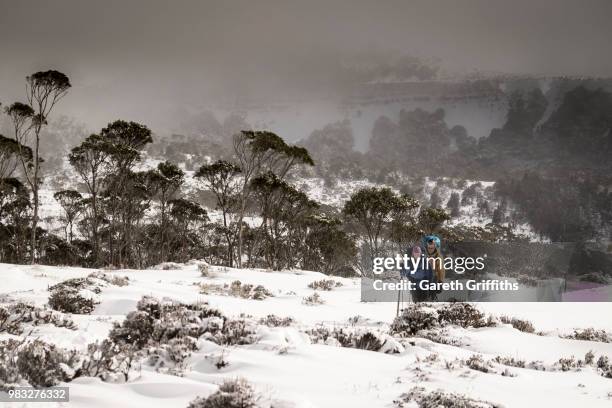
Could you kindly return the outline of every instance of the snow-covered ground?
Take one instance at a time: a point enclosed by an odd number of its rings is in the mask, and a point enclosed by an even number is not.
[[[121,321],[145,295],[185,302],[206,301],[230,317],[249,315],[256,319],[271,314],[296,319],[290,327],[259,327],[257,343],[238,346],[222,346],[200,339],[199,348],[188,360],[188,367],[182,377],[157,372],[145,364],[131,375],[128,382],[112,383],[89,377],[80,377],[65,385],[70,386],[70,403],[61,406],[82,407],[184,407],[197,396],[208,396],[225,379],[244,377],[275,407],[394,407],[393,401],[416,385],[432,390],[439,389],[489,401],[505,407],[610,407],[612,403],[612,380],[598,374],[594,365],[564,372],[552,369],[542,371],[497,365],[488,373],[469,368],[457,362],[478,353],[487,361],[497,356],[540,362],[550,368],[560,359],[574,356],[581,359],[591,349],[597,358],[603,354],[612,357],[612,343],[572,340],[559,337],[578,329],[591,327],[612,332],[612,303],[487,303],[476,305],[482,312],[530,319],[539,334],[521,332],[509,325],[499,324],[495,327],[471,328],[449,327],[447,335],[456,340],[458,345],[445,345],[420,337],[400,339],[404,351],[394,354],[312,343],[305,331],[322,325],[329,327],[357,327],[386,332],[396,313],[396,303],[361,303],[359,281],[355,279],[332,278],[343,285],[332,290],[318,292],[326,303],[319,305],[305,305],[302,298],[314,294],[307,284],[328,277],[318,272],[242,270],[211,266],[212,277],[203,278],[195,262],[184,265],[169,265],[167,269],[103,271],[107,274],[130,277],[128,286],[107,285],[97,297],[100,302],[91,315],[71,315],[78,327],[75,331],[48,325],[35,326],[26,330],[30,337],[83,351],[89,343],[106,338],[114,322]],[[69,278],[88,276],[92,269],[0,264],[1,293],[13,300],[24,300],[41,306],[47,303],[49,295],[48,287]],[[201,294],[200,287],[202,283],[222,285],[236,280],[263,286],[275,295],[261,301],[225,295]],[[229,365],[219,369],[213,363],[223,353]],[[511,375],[500,375],[506,367]],[[0,339],[12,337],[4,332]]]

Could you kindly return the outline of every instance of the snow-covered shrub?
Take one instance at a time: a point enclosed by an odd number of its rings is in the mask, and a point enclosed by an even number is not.
[[[414,303],[405,308],[399,316],[394,319],[390,330],[392,334],[408,337],[416,335],[420,330],[427,330],[439,327],[438,316],[437,311],[421,303]]]
[[[218,284],[215,284],[203,282],[198,284],[200,294],[210,295],[211,294],[226,295],[228,294],[228,290],[226,286]]]
[[[524,360],[515,359],[514,357],[505,357],[497,356],[493,359],[496,363],[508,366],[520,368],[525,368],[526,364]]]
[[[88,345],[87,353],[83,360],[81,367],[82,375],[94,377],[98,377],[105,381],[127,381],[133,365],[143,354],[141,351],[137,350],[135,346],[130,344],[117,344],[107,338],[100,343],[92,343]]]
[[[138,311],[130,312],[122,324],[116,324],[109,336],[114,342],[121,343],[134,344],[140,349],[146,346],[156,346],[162,344],[168,344],[174,339],[188,337],[195,339],[203,336],[207,339],[219,344],[232,345],[253,344],[257,339],[257,323],[249,318],[230,319],[222,315],[217,309],[211,308],[205,303],[186,304],[175,302],[165,302],[149,297],[143,297],[137,306]]]
[[[392,354],[403,352],[404,348],[399,342],[392,337],[386,334],[357,328],[335,328],[330,329],[324,326],[318,326],[305,332],[310,338],[312,343],[351,348],[355,348]]]
[[[79,314],[90,314],[99,302],[95,299],[95,295],[100,294],[105,283],[97,277],[89,276],[84,278],[74,278],[66,280],[50,287],[49,305],[52,309],[66,313]]]
[[[72,289],[68,290],[54,290],[49,297],[49,306],[53,309],[64,313],[81,314],[89,314],[94,310],[96,305],[100,303],[91,298],[82,296],[78,291]]]
[[[438,319],[441,325],[445,326],[448,325],[456,325],[464,328],[471,327],[477,328],[482,327],[486,327],[492,325],[492,321],[485,318],[485,315],[469,303],[457,302],[456,303],[446,304],[437,309],[438,315]]]
[[[501,405],[486,401],[474,399],[470,397],[456,393],[447,393],[441,390],[431,391],[427,391],[422,387],[414,387],[408,392],[400,395],[399,399],[393,401],[395,406],[399,408],[418,406],[420,408],[436,408],[440,407],[447,408],[497,408]]]
[[[255,343],[258,339],[256,323],[250,320],[244,319],[226,319],[223,324],[220,330],[215,333],[211,333],[208,338],[218,344],[223,345],[243,345]]]
[[[22,330],[20,324],[21,320],[19,315],[15,316],[11,313],[5,307],[0,307],[0,332],[7,332],[13,334],[20,334]]]
[[[110,331],[109,336],[110,340],[117,344],[130,344],[135,346],[136,348],[141,349],[147,345],[152,340],[154,325],[154,318],[146,312],[138,310],[129,313],[121,324],[115,323],[113,329]]]
[[[590,350],[585,355],[585,356],[584,360],[586,365],[592,365],[594,362],[595,357],[594,353]]]
[[[270,327],[287,327],[294,323],[294,319],[290,317],[280,317],[274,314],[269,314],[265,318],[260,318],[259,323]]]
[[[450,345],[458,347],[462,346],[463,344],[460,338],[450,336],[445,328],[438,328],[437,329],[425,330],[420,331],[418,334],[419,337],[422,337],[436,343],[441,344]]]
[[[586,341],[592,341],[608,343],[612,342],[612,335],[608,333],[604,330],[597,330],[593,328],[589,328],[581,330],[574,330],[574,333],[563,337],[569,339],[581,340]]]
[[[11,334],[18,335],[23,332],[23,324],[30,323],[35,326],[43,324],[51,324],[57,327],[67,328],[72,330],[76,329],[76,325],[70,318],[47,309],[42,308],[23,302],[18,302],[0,306],[0,332],[6,332]]]
[[[199,265],[198,263],[198,270],[200,273],[202,277],[211,277],[211,272],[208,264],[204,263],[200,263]]]
[[[96,277],[90,275],[90,276],[82,278],[72,278],[51,286],[47,289],[52,292],[58,290],[79,290],[88,289],[97,294],[102,292],[101,286]]]
[[[151,267],[148,269],[157,270],[181,270],[184,265],[179,263],[171,262],[164,262],[157,265]]]
[[[608,358],[608,356],[600,356],[597,360],[597,368],[606,369],[610,365],[610,361]]]
[[[71,381],[76,375],[75,369],[78,365],[79,361],[79,357],[76,351],[68,351],[62,350],[53,345],[37,339],[23,345],[17,352],[17,366],[20,374],[31,386],[38,387],[48,387],[53,386],[63,381]]]
[[[122,276],[107,274],[100,271],[96,271],[98,272],[93,272],[88,275],[88,279],[89,278],[99,279],[108,283],[112,285],[121,287],[129,285],[129,278],[126,276]]]
[[[245,379],[236,379],[234,380],[225,380],[220,386],[218,390],[207,397],[199,397],[189,403],[188,408],[253,408],[257,407],[259,398],[251,385]]]
[[[178,376],[182,376],[183,372],[186,367],[186,361],[197,348],[195,340],[190,337],[178,337],[170,340],[166,343],[152,348],[148,350],[149,358],[149,364],[154,367],[158,371]]]
[[[242,284],[242,281],[236,280],[231,283],[229,291],[230,295],[240,297],[247,299],[262,300],[268,297],[274,296],[271,292],[261,285],[256,286],[249,284]]]
[[[480,355],[474,354],[464,362],[471,369],[479,371],[486,373],[490,372],[491,366],[490,362],[485,362],[482,356]]]
[[[342,283],[338,281],[331,279],[322,279],[320,280],[311,282],[308,286],[310,288],[315,290],[319,290],[330,291],[336,287],[341,287]]]
[[[514,328],[522,332],[529,333],[534,333],[535,329],[533,325],[530,321],[516,318],[513,317],[511,318],[507,316],[501,316],[500,319],[502,323],[507,324],[511,324],[513,328]]]
[[[186,304],[144,296],[137,304],[137,310],[130,312],[122,323],[115,323],[106,340],[99,344],[90,345],[83,369],[91,376],[97,376],[106,380],[113,379],[115,374],[122,374],[126,381],[133,362],[148,357],[146,362],[162,372],[181,376],[186,366],[186,362],[192,352],[197,349],[197,339],[203,338],[221,345],[235,345],[252,344],[258,340],[258,327],[256,322],[250,319],[230,319],[222,315],[218,310],[211,308],[205,303]]]
[[[324,299],[316,292],[315,291],[312,295],[304,297],[302,301],[303,304],[310,306],[316,305],[320,305],[325,303]]]
[[[380,340],[377,336],[370,332],[367,332],[357,336],[356,335],[354,340],[355,348],[373,351],[378,351],[383,346]]]
[[[0,342],[0,391],[6,391],[20,385],[22,385],[23,381],[17,366],[17,353],[19,346],[23,343],[13,339],[10,339]]]
[[[576,369],[581,367],[584,365],[582,361],[583,360],[578,360],[573,356],[572,356],[568,358],[560,358],[556,364],[555,365],[559,367],[563,372],[568,371]]]
[[[252,289],[251,293],[250,298],[256,300],[262,300],[268,297],[272,297],[274,295],[269,291],[262,285],[257,285]]]
[[[600,357],[597,362],[597,368],[601,375],[607,378],[612,378],[612,364],[609,363],[609,358],[606,356],[600,356]]]
[[[137,310],[129,313],[121,324],[115,324],[109,335],[110,340],[118,344],[133,344],[138,350],[150,345],[167,344],[174,338],[190,337],[197,338],[204,334],[209,328],[209,318],[215,318],[223,320],[221,314],[218,310],[208,307],[205,303],[188,304],[190,305],[174,302],[166,302],[153,298],[145,296],[137,303]],[[214,331],[218,330],[216,325],[212,325]]]

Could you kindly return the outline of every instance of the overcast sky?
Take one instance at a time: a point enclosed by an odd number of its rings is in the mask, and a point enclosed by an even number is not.
[[[612,2],[592,0],[574,1],[408,1],[308,0],[286,1],[170,1],[0,0],[0,101],[6,103],[22,98],[25,75],[38,70],[53,68],[65,72],[73,81],[73,89],[60,109],[95,125],[129,113],[139,116],[155,116],[184,105],[205,105],[224,95],[275,93],[328,85],[340,60],[363,54],[409,54],[427,58],[437,58],[446,72],[497,71],[511,73],[538,73],[603,76],[612,76]]]

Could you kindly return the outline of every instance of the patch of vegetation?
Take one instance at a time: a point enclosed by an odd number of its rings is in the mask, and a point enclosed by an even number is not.
[[[511,324],[513,328],[514,328],[522,332],[529,333],[534,333],[535,329],[533,325],[530,321],[516,318],[513,317],[511,318],[507,316],[501,316],[500,319],[502,323],[507,324]]]
[[[398,399],[393,401],[395,407],[400,408],[417,406],[419,408],[500,408],[500,404],[493,403],[486,401],[474,399],[470,397],[456,393],[448,393],[441,390],[427,391],[422,387],[414,387],[408,392],[401,395]]]
[[[40,308],[30,304],[22,302],[18,302],[0,306],[0,333],[5,332],[15,335],[19,335],[24,331],[23,324],[30,324],[37,326],[43,324],[51,324],[57,327],[65,328],[73,330],[77,328],[76,324],[68,317],[44,308]]]
[[[341,287],[342,283],[338,281],[331,279],[321,279],[321,280],[311,282],[307,287],[316,290],[330,291],[337,287]]]
[[[325,302],[323,298],[316,292],[315,292],[311,295],[303,298],[302,303],[309,306],[318,305],[324,304]]]
[[[260,319],[258,323],[265,325],[269,327],[287,327],[293,324],[296,321],[291,317],[280,317],[274,314],[270,314],[265,317]]]
[[[612,335],[608,333],[604,330],[597,330],[593,328],[588,328],[580,330],[575,330],[572,334],[565,336],[562,338],[570,339],[588,341],[592,341],[599,342],[608,343],[612,342]]]
[[[61,382],[68,382],[80,374],[79,369],[80,357],[76,351],[67,351],[37,339],[29,342],[10,339],[0,342],[0,389],[4,391],[23,385],[29,385],[35,387],[48,387],[56,385]]]
[[[217,391],[205,398],[199,397],[189,403],[188,408],[257,408],[260,397],[256,393],[251,385],[245,379],[235,379],[233,380],[226,380],[222,383]]]

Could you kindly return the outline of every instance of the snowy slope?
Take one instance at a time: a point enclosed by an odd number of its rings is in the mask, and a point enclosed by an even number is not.
[[[608,407],[612,402],[612,380],[599,375],[592,366],[565,372],[557,370],[538,371],[533,369],[508,367],[512,376],[499,375],[506,366],[497,366],[489,373],[473,370],[457,362],[479,353],[487,360],[498,356],[541,361],[544,366],[551,367],[561,358],[573,356],[581,359],[590,349],[597,355],[612,355],[612,343],[564,339],[558,335],[571,333],[573,329],[592,327],[612,332],[612,320],[603,318],[612,314],[612,304],[608,303],[510,303],[478,304],[478,308],[488,313],[528,318],[541,334],[525,333],[503,324],[479,329],[450,327],[447,335],[457,341],[457,345],[445,345],[420,337],[401,340],[405,351],[393,354],[312,343],[305,331],[314,327],[348,327],[353,325],[385,332],[395,315],[395,303],[360,303],[359,280],[334,278],[344,285],[331,291],[319,292],[326,303],[313,306],[303,304],[302,298],[313,293],[307,284],[326,277],[318,272],[296,271],[273,272],[210,267],[214,277],[202,278],[196,262],[184,265],[166,265],[171,269],[103,271],[108,274],[129,277],[129,286],[108,285],[98,296],[100,303],[91,315],[73,315],[77,331],[48,325],[34,326],[29,336],[69,348],[84,350],[87,344],[106,337],[114,321],[121,321],[144,295],[172,299],[187,303],[205,300],[228,316],[250,315],[257,318],[273,314],[296,319],[290,327],[259,327],[259,341],[250,345],[224,347],[200,339],[199,348],[189,359],[189,366],[183,377],[160,373],[145,364],[125,383],[106,383],[96,378],[78,378],[69,384],[71,401],[69,407],[184,407],[197,396],[208,396],[226,378],[244,377],[254,385],[258,393],[278,407],[390,407],[401,394],[418,385],[428,390],[442,389],[497,403],[507,407],[545,406],[566,407]],[[44,306],[49,296],[48,286],[73,277],[85,277],[93,271],[88,269],[0,264],[1,292],[15,301],[23,300]],[[200,294],[200,284],[220,285],[234,281],[263,285],[275,295],[263,300],[253,300],[224,295]],[[223,352],[229,365],[219,370],[213,364]],[[12,337],[4,332],[0,339]]]

